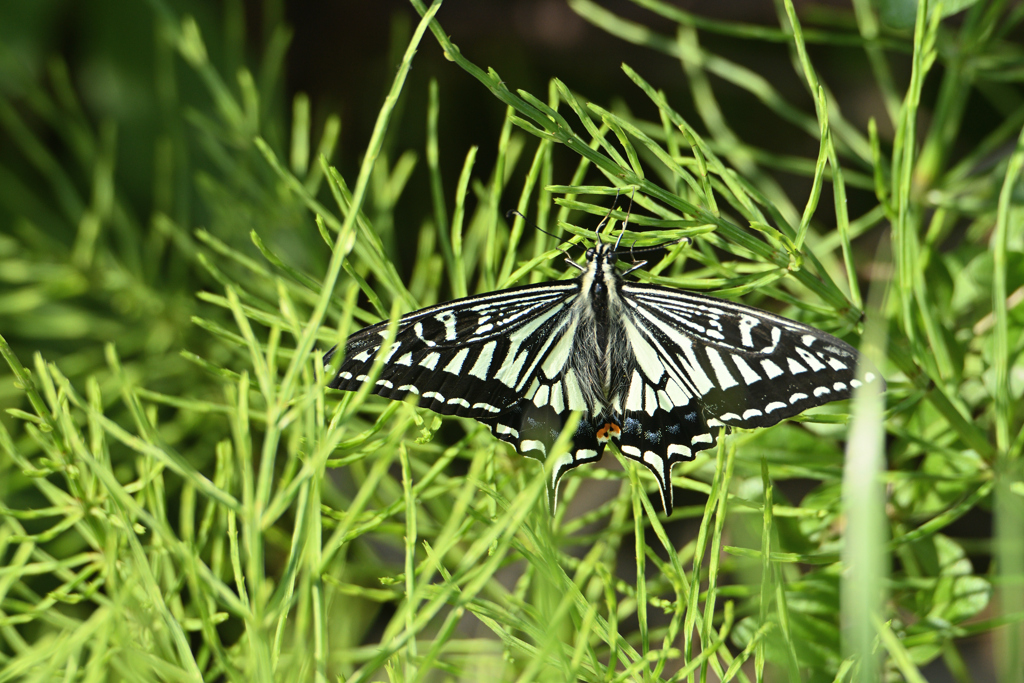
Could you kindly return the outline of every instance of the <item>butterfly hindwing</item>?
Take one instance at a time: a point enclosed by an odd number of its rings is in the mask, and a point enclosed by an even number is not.
[[[687,357],[691,351],[685,347],[686,337],[665,333],[636,311],[625,313],[622,321],[633,359],[627,370],[628,374],[613,399],[613,407],[621,416],[619,442],[622,453],[646,466],[654,475],[658,483],[664,510],[670,515],[673,505],[671,471],[675,463],[694,459],[696,451],[715,446],[718,428],[709,428],[701,399],[703,386],[693,381],[693,369]]]
[[[496,437],[513,445],[523,455],[545,462],[571,413],[568,409],[558,413],[549,405],[536,406],[532,401],[525,399],[500,414],[480,419]],[[554,510],[557,504],[558,489],[561,478],[570,470],[583,464],[601,459],[605,444],[597,441],[595,428],[590,420],[583,416],[574,433],[569,451],[560,455],[552,464],[547,486],[550,509]]]

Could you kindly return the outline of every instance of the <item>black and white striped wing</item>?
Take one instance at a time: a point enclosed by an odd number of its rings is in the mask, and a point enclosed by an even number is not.
[[[625,283],[619,292],[627,308],[623,323],[636,361],[627,392],[621,398],[622,433],[619,439],[621,452],[651,468],[660,485],[666,511],[672,507],[671,466],[676,462],[693,459],[697,451],[715,447],[720,426],[767,427],[816,406],[851,396],[860,383],[856,376],[859,353],[847,343],[820,330],[757,309],[716,298],[644,283]],[[886,386],[877,372],[867,372],[864,380]]]
[[[410,393],[419,395],[419,405],[439,413],[481,419],[501,413],[518,402],[522,396],[515,383],[500,381],[520,371],[538,349],[533,347],[533,340],[562,322],[580,289],[574,280],[562,283],[544,283],[456,300],[414,312],[399,319],[395,341],[388,350],[372,392],[387,398],[402,399]],[[354,392],[366,381],[387,334],[388,320],[358,331],[348,338],[343,359],[328,386]],[[333,364],[336,348],[325,354],[324,362]]]
[[[395,341],[387,352],[371,392],[387,398],[401,399],[412,393],[419,396],[418,404],[435,412],[474,418],[488,426],[496,437],[514,445],[523,454],[544,460],[573,410],[587,410],[579,385],[563,374],[575,339],[576,321],[572,306],[580,293],[579,280],[531,285],[457,300],[411,313],[399,320]],[[335,348],[326,354],[323,362],[337,368],[329,387],[355,391],[366,381],[387,334],[387,321],[359,330],[348,339],[341,365],[334,365]],[[574,438],[575,450],[557,463],[548,489],[553,502],[558,480],[568,469],[599,458],[604,444],[598,444],[590,421],[583,420]]]

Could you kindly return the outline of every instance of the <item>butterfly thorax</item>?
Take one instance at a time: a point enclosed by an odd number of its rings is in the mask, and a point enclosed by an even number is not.
[[[611,411],[628,378],[633,361],[621,322],[623,303],[619,293],[624,280],[615,268],[617,257],[612,245],[599,244],[587,251],[587,266],[580,276],[580,292],[572,312],[579,317],[573,353],[567,365],[578,377],[586,378],[583,384],[592,388],[582,393],[591,413],[596,416]]]

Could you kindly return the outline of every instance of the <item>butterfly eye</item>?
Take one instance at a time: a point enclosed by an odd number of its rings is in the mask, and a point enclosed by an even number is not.
[[[594,257],[595,252],[594,248],[588,248],[586,252],[586,257],[589,259]]]

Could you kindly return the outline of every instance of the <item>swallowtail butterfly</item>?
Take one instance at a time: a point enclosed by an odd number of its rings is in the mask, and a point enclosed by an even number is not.
[[[619,256],[643,254],[665,246],[634,250],[600,242],[586,252],[585,266],[566,260],[581,272],[575,279],[527,285],[447,302],[403,316],[371,392],[394,400],[416,393],[419,405],[441,414],[471,417],[487,425],[496,437],[514,445],[522,454],[544,460],[573,410],[582,412],[571,449],[552,464],[548,501],[554,509],[560,478],[570,469],[600,459],[608,441],[615,439],[622,454],[648,467],[658,482],[665,512],[673,509],[672,466],[693,459],[697,451],[714,448],[721,427],[768,427],[809,408],[849,397],[862,382],[855,377],[859,353],[846,342],[812,327],[749,306],[660,285],[627,281],[623,276],[646,264],[641,260],[622,273],[615,267]],[[332,348],[324,357],[333,388],[355,391],[365,382],[387,335],[388,321],[361,329],[348,338],[340,366],[329,368],[338,348]],[[863,381],[886,387],[878,372],[866,372]]]

